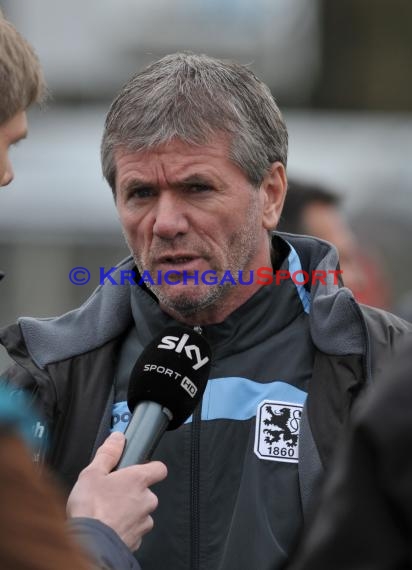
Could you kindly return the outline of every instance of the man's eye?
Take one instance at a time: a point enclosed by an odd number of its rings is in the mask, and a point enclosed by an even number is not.
[[[152,188],[146,187],[141,187],[143,188],[139,188],[131,189],[130,194],[131,197],[135,197],[141,199],[147,198],[153,196],[154,192]]]
[[[190,191],[194,193],[199,193],[211,191],[212,189],[210,186],[201,184],[197,184],[195,185],[191,185],[190,187]]]

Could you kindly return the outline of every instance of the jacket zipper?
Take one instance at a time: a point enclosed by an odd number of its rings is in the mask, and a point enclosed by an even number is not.
[[[200,432],[201,414],[202,400],[201,400],[193,415],[191,434],[191,474],[190,497],[190,533],[191,537],[190,546],[190,570],[199,570],[200,564],[200,488]]]
[[[200,434],[201,420],[202,398],[193,414],[191,430],[191,449],[190,504],[190,570],[199,570],[200,566],[200,474]],[[194,330],[201,335],[203,331],[201,326],[193,326]]]
[[[366,322],[358,303],[352,297],[352,303],[357,313],[360,320],[361,324],[365,337],[365,356],[363,360],[363,365],[365,377],[366,378],[365,383],[366,385],[370,385],[373,379],[372,376],[371,350],[370,334]]]

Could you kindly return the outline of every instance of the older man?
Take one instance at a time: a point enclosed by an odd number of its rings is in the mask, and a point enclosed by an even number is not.
[[[108,113],[102,144],[103,172],[111,187],[132,257],[105,272],[105,280],[82,308],[48,321],[26,318],[1,333],[1,339],[16,363],[8,375],[17,385],[35,391],[48,419],[52,440],[49,461],[70,486],[110,428],[110,417],[118,429],[128,414],[125,395],[132,366],[145,345],[166,326],[178,322],[193,326],[211,342],[213,353],[212,371],[201,406],[183,426],[163,438],[155,455],[167,464],[169,476],[156,490],[160,500],[153,531],[145,538],[136,556],[144,569],[191,570],[217,568],[222,570],[279,569],[286,560],[304,520],[310,514],[317,487],[354,398],[367,383],[409,325],[391,316],[359,307],[348,289],[339,286],[337,251],[318,239],[274,233],[286,194],[287,129],[267,86],[244,66],[192,54],[172,54],[152,64],[125,84]]]

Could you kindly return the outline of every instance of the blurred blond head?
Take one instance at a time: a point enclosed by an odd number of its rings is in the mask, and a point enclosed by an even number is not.
[[[0,126],[19,112],[24,110],[33,103],[40,102],[44,99],[46,91],[44,77],[37,57],[33,49],[10,22],[6,21],[0,9]]]

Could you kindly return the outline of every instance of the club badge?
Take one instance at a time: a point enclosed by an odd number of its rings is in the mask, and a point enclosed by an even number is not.
[[[286,402],[265,400],[259,404],[256,416],[256,427],[254,452],[261,459],[284,462],[297,463],[299,458],[299,433],[301,416],[303,406]]]

